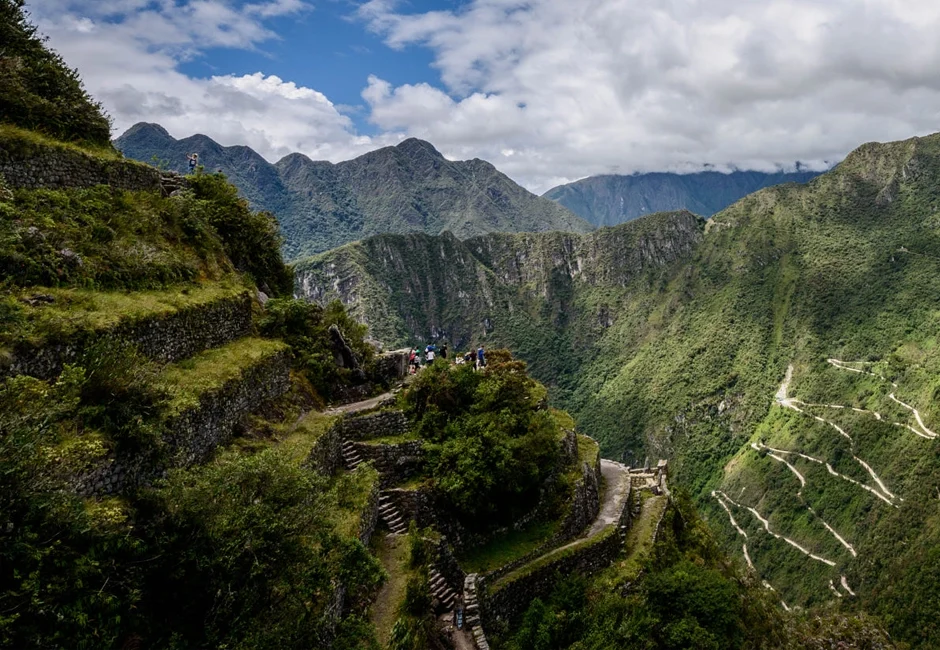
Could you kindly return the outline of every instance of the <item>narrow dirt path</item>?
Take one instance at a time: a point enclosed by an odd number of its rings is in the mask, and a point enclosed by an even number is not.
[[[836,566],[836,562],[815,554],[793,540],[773,531],[770,526],[769,520],[763,517],[757,510],[752,507],[743,505],[734,501],[724,492],[718,491],[724,500],[737,507],[748,511],[760,522],[768,534],[792,546],[810,558],[832,567]]]
[[[719,492],[713,490],[711,494],[719,503],[726,512],[732,525],[740,536],[742,536],[746,539],[748,538],[747,533],[739,526],[730,509],[722,499]],[[742,551],[748,567],[761,579],[760,573],[756,568],[749,554],[746,541],[742,545]],[[778,591],[766,580],[762,580],[762,585],[767,589],[775,593]],[[781,598],[780,603],[786,611],[790,611],[790,608],[785,601]]]
[[[386,399],[394,397],[395,392],[387,392],[372,398],[358,402],[329,408],[323,412],[329,415],[346,414],[351,414],[374,408]]]
[[[825,466],[827,470],[830,474],[848,482],[867,491],[889,505],[897,507],[891,500],[880,492],[850,477],[838,472],[827,462],[821,459],[816,458],[797,451],[785,450],[769,447],[761,443],[752,443],[752,447],[760,449],[766,449],[777,454],[788,455],[795,455],[806,460]]]
[[[599,514],[587,532],[583,537],[591,537],[599,533],[609,525],[618,521],[630,486],[630,479],[628,470],[622,465],[613,461],[601,459],[601,473],[607,486],[604,495],[604,499],[600,506]]]
[[[404,597],[407,579],[408,546],[404,537],[398,535],[390,534],[382,537],[378,542],[377,556],[389,577],[378,593],[370,613],[370,619],[375,628],[381,648],[387,647],[390,637],[392,628],[397,617],[398,606]]]
[[[757,451],[767,450],[767,455],[771,458],[782,463],[796,476],[800,483],[800,487],[796,494],[797,498],[809,511],[851,554],[853,557],[857,557],[857,553],[853,546],[849,543],[822,518],[804,499],[802,492],[807,483],[806,479],[798,470],[795,466],[769,448],[758,443],[751,443],[751,447]]]

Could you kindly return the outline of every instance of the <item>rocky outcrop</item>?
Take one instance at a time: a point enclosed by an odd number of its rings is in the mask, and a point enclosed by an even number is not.
[[[561,233],[488,234],[462,242],[447,232],[436,238],[424,235],[381,235],[299,262],[295,267],[295,294],[321,304],[337,298],[352,309],[358,318],[370,326],[370,335],[388,345],[446,338],[455,351],[479,343],[482,336],[512,339],[507,327],[518,312],[534,314],[563,307],[577,287],[624,287],[646,276],[650,270],[665,269],[675,262],[689,257],[703,238],[704,222],[687,212],[653,215],[624,225],[584,235]]]

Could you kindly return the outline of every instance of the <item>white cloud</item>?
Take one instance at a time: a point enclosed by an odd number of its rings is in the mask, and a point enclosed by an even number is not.
[[[223,74],[206,78],[192,78],[178,71],[179,63],[212,47],[253,49],[277,36],[265,25],[264,19],[305,11],[310,7],[299,0],[275,0],[238,6],[222,0],[191,0],[181,3],[174,0],[124,0],[112,1],[48,0],[32,11],[42,31],[50,36],[50,44],[63,55],[69,64],[78,68],[90,92],[103,103],[114,119],[117,134],[139,121],[158,122],[177,138],[201,132],[226,145],[247,144],[271,161],[298,150],[314,158],[336,161],[359,155],[385,141],[356,135],[352,122],[320,92],[262,72],[240,76]]]
[[[37,0],[32,8],[42,30],[114,116],[118,132],[140,120],[159,122],[178,138],[200,131],[225,144],[247,144],[272,161],[290,150],[337,161],[411,135],[428,139],[451,158],[486,158],[534,191],[591,174],[662,170],[694,171],[703,167],[769,169],[799,161],[817,165],[836,160],[863,141],[899,139],[935,131],[940,123],[940,3],[930,0],[468,0],[455,10],[407,13],[408,2],[373,0],[359,4],[357,17],[393,48],[428,47],[442,83],[391,84],[376,75],[364,81],[362,96],[380,136],[359,136],[347,114],[321,93],[265,72],[235,77],[222,70],[214,77],[196,80],[179,72],[179,64],[215,47],[257,49],[277,37],[268,20],[312,10],[306,0]]]
[[[417,45],[432,49],[447,92],[425,86],[394,87],[374,79],[364,93],[376,125],[430,139],[450,156],[484,156],[533,189],[543,190],[559,180],[612,171],[691,170],[707,165],[766,169],[801,161],[819,166],[838,159],[863,141],[900,139],[937,130],[940,116],[940,53],[940,4],[933,0],[713,0],[693,2],[646,0],[472,0],[458,10],[410,14],[395,0],[372,0],[359,7],[359,16],[394,48]]]

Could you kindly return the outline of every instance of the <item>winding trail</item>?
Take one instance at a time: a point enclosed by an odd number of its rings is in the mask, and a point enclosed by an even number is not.
[[[826,461],[795,451],[783,450],[769,447],[761,443],[752,443],[752,447],[771,451],[777,454],[790,455],[795,455],[812,462],[825,466],[827,470],[830,474],[855,485],[867,491],[889,505],[897,507],[890,499],[880,492],[850,477],[838,472]]]
[[[731,522],[737,533],[747,539],[747,533],[739,526],[730,509],[724,502],[718,492],[713,490],[711,494],[719,503],[726,512]],[[748,567],[760,578],[760,574],[750,557],[746,542],[742,544],[742,551]],[[778,591],[766,580],[762,579],[762,585],[767,589],[775,593]],[[781,597],[780,602],[786,611],[790,611],[789,607]]]
[[[765,518],[755,509],[749,506],[745,506],[734,501],[723,492],[717,491],[720,496],[730,504],[748,511],[761,523],[768,534],[792,546],[810,558],[834,568],[837,564],[833,561],[813,553],[793,540],[773,531],[770,527],[769,521]]]
[[[910,428],[920,435],[929,439],[934,439],[940,436],[940,435],[928,428],[925,424],[919,411],[915,408],[897,398],[893,392],[888,397],[903,407],[909,410],[913,413],[918,424],[924,432],[922,435],[911,427]]]
[[[798,499],[816,519],[818,519],[823,525],[850,553],[853,557],[857,557],[857,553],[853,546],[848,542],[836,531],[807,503],[802,494],[802,489],[806,486],[807,482],[804,476],[788,461],[775,453],[777,451],[758,443],[751,443],[751,447],[756,451],[760,452],[766,449],[768,456],[784,464],[796,476],[800,483],[800,488],[796,494]]]
[[[877,483],[883,494],[891,500],[897,498],[887,487],[871,466],[854,453],[854,441],[848,433],[835,423],[802,410],[796,405],[799,401],[788,397],[789,384],[792,379],[793,366],[789,365],[784,379],[776,394],[776,401],[782,405],[814,418],[816,420],[830,425],[851,442],[853,447],[852,458],[863,467],[875,483]],[[850,368],[845,368],[856,372],[870,374],[881,377],[868,372]],[[830,364],[835,360],[829,359]]]
[[[890,383],[893,387],[898,388],[897,384],[893,382],[889,382],[884,376],[869,371],[852,367],[846,364],[852,363],[869,365],[873,362],[847,362],[832,358],[830,358],[826,361],[837,368],[860,374],[866,374],[880,379],[885,382]]]

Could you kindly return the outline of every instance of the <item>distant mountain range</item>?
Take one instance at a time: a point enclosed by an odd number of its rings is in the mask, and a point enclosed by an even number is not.
[[[114,144],[127,157],[182,172],[187,169],[187,154],[197,152],[207,171],[223,171],[255,208],[271,211],[278,217],[285,240],[284,255],[291,261],[379,233],[414,233],[439,234],[448,230],[461,239],[492,232],[589,231],[591,226],[561,205],[530,193],[484,160],[448,161],[429,143],[413,138],[338,164],[312,160],[301,154],[290,154],[273,165],[247,146],[223,146],[201,134],[178,140],[157,124],[138,123],[118,138]]]
[[[751,193],[767,187],[791,182],[804,183],[818,176],[821,172],[805,171],[768,173],[753,171],[737,171],[730,173],[710,171],[690,174],[662,173],[593,176],[548,190],[543,196],[564,206],[596,227],[617,225],[645,215],[664,211],[687,210],[708,218]]]

